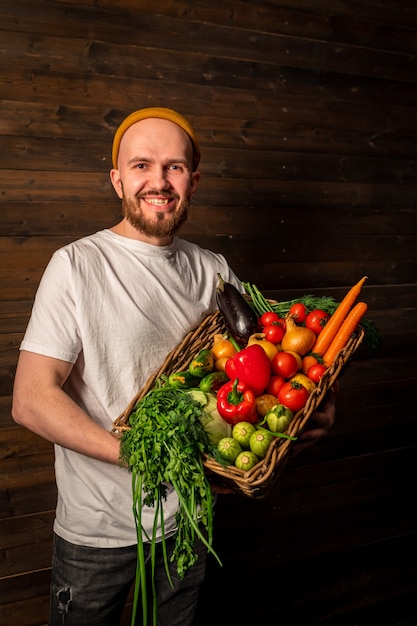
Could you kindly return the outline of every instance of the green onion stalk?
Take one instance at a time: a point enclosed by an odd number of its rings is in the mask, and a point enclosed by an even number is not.
[[[157,528],[161,530],[161,545],[167,577],[172,586],[165,538],[163,501],[167,498],[167,483],[171,484],[177,494],[179,505],[176,515],[177,527],[173,553],[169,562],[175,561],[179,577],[183,578],[186,572],[198,560],[193,547],[197,536],[221,565],[221,561],[212,546],[213,536],[213,504],[211,488],[204,471],[203,454],[214,452],[201,421],[204,411],[202,405],[183,390],[161,387],[150,391],[137,403],[129,420],[130,429],[123,433],[121,442],[120,461],[130,469],[132,476],[133,510],[137,536],[137,556],[136,577],[133,602],[132,626],[135,622],[140,596],[141,600],[143,624],[147,624],[148,613],[145,568],[144,540],[149,542],[151,547],[152,614],[154,626],[157,624],[157,601],[154,581]],[[147,534],[142,525],[142,509],[144,505],[154,508],[154,518],[151,538]]]

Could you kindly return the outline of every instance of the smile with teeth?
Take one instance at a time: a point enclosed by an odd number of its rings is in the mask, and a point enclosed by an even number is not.
[[[155,206],[164,206],[168,204],[171,200],[167,198],[146,198],[146,202],[147,202]]]

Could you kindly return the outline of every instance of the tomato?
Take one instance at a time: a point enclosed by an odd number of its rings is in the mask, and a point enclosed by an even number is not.
[[[286,352],[294,356],[297,362],[297,371],[301,369],[302,367],[302,358],[298,353],[293,351],[287,350]]]
[[[263,327],[262,331],[265,335],[265,338],[269,341],[275,344],[279,344],[281,341],[285,333],[284,327],[280,323],[267,325]]]
[[[298,370],[298,363],[296,357],[288,352],[283,351],[279,351],[271,360],[271,367],[273,374],[280,376],[286,379],[294,375]]]
[[[268,312],[263,313],[259,319],[260,325],[263,327],[280,321],[280,317],[276,312],[270,311],[266,311]]]
[[[303,408],[305,405],[309,396],[308,390],[302,385],[298,383],[293,383],[288,381],[283,384],[278,393],[278,398],[279,402],[294,412],[296,412]]]
[[[267,386],[266,391],[267,393],[272,395],[278,397],[278,393],[280,388],[281,388],[285,381],[285,380],[282,376],[276,375],[272,375]]]
[[[305,326],[311,330],[317,335],[319,335],[324,326],[327,322],[330,316],[328,313],[323,310],[319,309],[315,309],[308,314],[305,320]]]
[[[289,310],[290,315],[292,315],[297,323],[299,324],[303,323],[306,318],[307,314],[307,312],[306,308],[303,303],[299,302],[292,305],[291,306]]]
[[[318,363],[309,368],[307,376],[316,383],[320,383],[319,382],[324,373],[327,369],[325,365],[323,364]]]

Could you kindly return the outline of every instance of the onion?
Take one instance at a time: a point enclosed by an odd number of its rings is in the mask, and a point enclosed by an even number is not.
[[[285,319],[286,321],[286,331],[281,343],[282,350],[295,352],[302,356],[309,352],[312,348],[316,340],[316,336],[314,332],[308,328],[303,326],[297,326],[294,317],[291,315],[287,315]]]

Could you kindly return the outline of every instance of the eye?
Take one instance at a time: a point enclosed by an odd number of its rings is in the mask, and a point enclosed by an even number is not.
[[[174,163],[170,165],[168,169],[172,171],[178,172],[182,173],[184,171],[184,167],[183,164]]]

